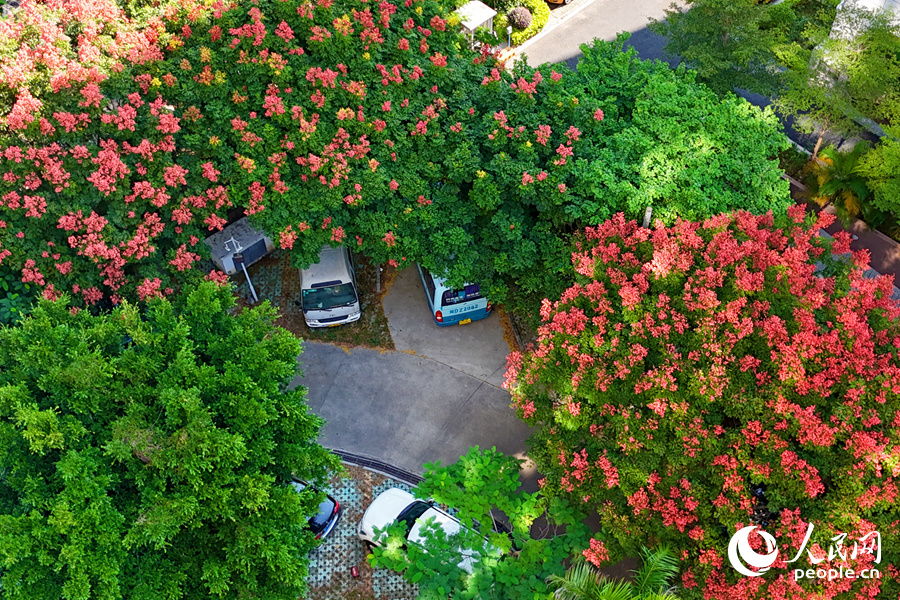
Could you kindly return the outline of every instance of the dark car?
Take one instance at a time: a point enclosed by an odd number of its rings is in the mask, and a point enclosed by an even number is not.
[[[314,533],[316,539],[320,539],[324,538],[330,534],[337,524],[341,515],[341,507],[338,501],[327,493],[326,496],[321,502],[317,513],[309,519],[308,524],[309,529]],[[308,487],[306,483],[297,479],[293,479],[292,485],[296,491],[301,492]],[[311,489],[318,491],[314,488]]]

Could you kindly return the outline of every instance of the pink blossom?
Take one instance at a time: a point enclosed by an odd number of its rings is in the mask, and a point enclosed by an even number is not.
[[[145,278],[142,284],[137,287],[138,298],[143,301],[153,298],[161,298],[162,296],[160,289],[162,282],[160,278],[155,278],[152,280],[148,278]]]

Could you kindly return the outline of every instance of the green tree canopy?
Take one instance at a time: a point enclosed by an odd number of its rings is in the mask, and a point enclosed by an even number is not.
[[[867,179],[867,185],[873,193],[872,201],[875,206],[896,215],[900,215],[900,125],[886,128],[887,136],[880,141],[874,148],[862,156],[859,167],[860,171]]]
[[[434,272],[450,271],[451,282],[477,281],[498,301],[515,284],[533,292],[557,285],[567,263],[569,234],[619,211],[638,217],[650,203],[664,220],[683,214],[701,218],[729,208],[781,212],[790,201],[773,156],[785,142],[773,116],[731,100],[719,101],[689,76],[620,51],[624,39],[585,46],[577,72],[556,64],[533,69],[521,63],[511,73],[491,57],[472,53],[442,4],[434,0],[374,4],[360,0],[262,1],[234,6],[216,5],[189,23],[164,22],[168,38],[163,60],[121,63],[103,82],[77,85],[55,97],[53,108],[25,102],[6,119],[10,142],[0,149],[0,258],[4,267],[39,285],[48,297],[69,290],[91,301],[164,295],[197,275],[191,268],[208,252],[201,239],[224,224],[228,208],[240,207],[283,248],[290,249],[298,267],[314,261],[322,244],[347,244],[378,261],[419,262]]]
[[[775,67],[775,51],[789,41],[792,31],[796,30],[800,17],[791,7],[799,2],[788,1],[771,6],[757,0],[687,0],[687,10],[674,3],[667,11],[665,20],[654,20],[649,27],[652,32],[666,37],[665,53],[679,57],[699,75],[700,79],[719,94],[726,94],[740,88],[761,94],[771,95],[780,86],[778,71]]]
[[[586,547],[590,531],[581,523],[584,513],[556,499],[547,498],[540,493],[520,492],[519,470],[520,461],[494,450],[482,451],[475,447],[452,465],[442,466],[439,462],[425,465],[424,481],[413,490],[418,498],[430,498],[452,509],[465,527],[451,537],[438,525],[424,527],[424,543],[407,543],[403,536],[408,532],[404,526],[389,527],[382,547],[375,548],[370,558],[373,565],[393,569],[419,585],[419,598],[439,600],[448,597],[476,600],[548,599],[553,595],[545,579],[551,575],[561,575],[564,570],[563,561]],[[512,527],[509,535],[493,526],[497,510],[505,516]],[[470,574],[458,567],[462,554],[476,557]],[[534,523],[540,516],[545,518],[545,531]],[[502,550],[504,554],[500,560],[490,546]]]
[[[795,45],[784,46],[777,51],[779,63],[785,67],[784,75],[785,86],[774,98],[775,105],[782,114],[798,117],[794,125],[801,131],[819,134],[813,153],[817,155],[826,133],[833,131],[845,134],[858,132],[864,119],[874,120],[882,125],[897,124],[900,120],[900,92],[897,85],[900,80],[900,27],[893,21],[893,14],[890,10],[872,11],[849,4],[838,13],[830,36],[814,47]]]
[[[320,500],[310,488],[298,495],[288,483],[293,473],[315,483],[340,463],[316,442],[321,420],[307,411],[304,388],[285,390],[297,371],[298,339],[274,326],[275,312],[268,304],[233,315],[233,298],[227,289],[208,282],[184,294],[176,304],[156,299],[143,313],[129,303],[102,317],[69,308],[66,300],[44,301],[17,327],[0,328],[0,581],[4,598],[28,600],[64,599],[69,600],[248,598],[294,599],[304,590],[308,552],[314,545],[313,534],[303,527]]]

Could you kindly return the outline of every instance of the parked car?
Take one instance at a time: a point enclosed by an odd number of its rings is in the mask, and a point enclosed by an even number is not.
[[[340,504],[336,499],[326,493],[325,497],[320,504],[317,513],[308,519],[308,527],[315,535],[315,539],[323,539],[331,533],[339,521],[342,511]],[[301,492],[307,488],[308,484],[299,479],[295,479],[290,483],[297,492]],[[313,490],[318,491],[314,487]]]
[[[426,295],[428,305],[436,324],[440,326],[461,325],[485,318],[489,315],[492,309],[491,303],[481,295],[479,284],[467,284],[461,289],[452,289],[447,286],[445,279],[431,274],[418,263],[417,267]]]
[[[369,546],[381,547],[384,534],[376,534],[376,529],[383,530],[393,523],[402,523],[405,527],[405,538],[410,542],[423,544],[425,539],[422,534],[425,524],[431,521],[439,524],[448,536],[456,534],[464,527],[457,518],[444,511],[432,502],[417,499],[410,493],[398,488],[390,488],[375,498],[365,512],[359,525],[358,534],[361,540]],[[460,549],[462,558],[458,565],[464,571],[471,573],[478,555],[466,550]],[[498,557],[502,554],[502,550],[486,542],[486,549]]]
[[[300,278],[301,294],[300,303],[306,323],[311,328],[331,327],[354,322],[360,319],[361,313],[355,269],[349,251],[345,247],[333,248],[326,246],[321,249],[318,262],[305,269],[300,269]]]

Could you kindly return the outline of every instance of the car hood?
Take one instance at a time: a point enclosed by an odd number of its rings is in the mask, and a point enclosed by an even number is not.
[[[370,505],[365,512],[360,524],[360,531],[370,539],[374,539],[374,528],[383,529],[395,521],[401,511],[417,499],[409,492],[396,488],[391,488],[378,496]]]

